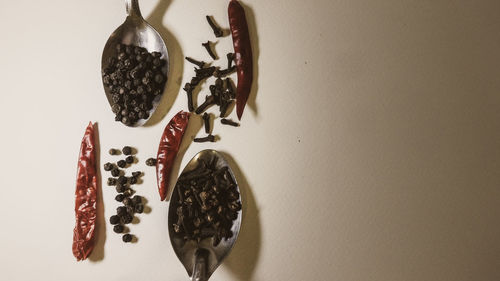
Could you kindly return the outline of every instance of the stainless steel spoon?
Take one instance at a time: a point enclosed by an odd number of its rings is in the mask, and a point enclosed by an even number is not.
[[[129,45],[131,44],[145,48],[150,52],[156,51],[162,54],[161,59],[167,60],[166,63],[162,70],[166,81],[168,80],[169,62],[168,52],[165,44],[162,38],[159,34],[142,16],[139,7],[138,0],[125,0],[127,15],[125,22],[114,31],[109,38],[104,48],[101,63],[101,72],[107,66],[109,58],[115,55],[115,48],[118,43]],[[161,100],[167,82],[165,82],[160,95],[156,96],[153,102],[153,107],[149,112],[149,119],[139,119],[136,123],[131,126],[135,127],[144,125],[151,117]],[[112,103],[111,94],[107,87],[104,87],[107,98],[111,107]]]
[[[169,209],[168,221],[168,225],[170,240],[174,250],[177,256],[185,268],[192,281],[207,281],[228,254],[234,245],[238,236],[240,229],[242,217],[242,210],[239,211],[237,219],[233,221],[232,229],[233,236],[227,240],[222,239],[216,247],[213,246],[213,238],[202,240],[199,244],[194,241],[189,241],[185,242],[182,238],[176,237],[173,227],[175,222],[176,207],[173,203],[179,200],[176,186],[172,193]],[[195,169],[200,163],[200,159],[209,164],[214,159],[217,161],[215,165],[217,169],[228,167],[229,172],[236,182],[233,172],[227,161],[223,157],[220,153],[214,150],[203,150],[193,157],[183,170],[182,175]],[[240,193],[239,187],[236,183],[236,190]],[[241,194],[238,199],[241,203]]]

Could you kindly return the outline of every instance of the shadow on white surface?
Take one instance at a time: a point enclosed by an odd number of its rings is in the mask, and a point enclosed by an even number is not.
[[[253,274],[255,270],[256,263],[258,259],[261,245],[261,230],[258,211],[255,199],[248,183],[241,170],[233,158],[227,152],[221,152],[224,157],[228,162],[236,178],[241,192],[243,213],[242,224],[239,236],[233,249],[223,264],[228,267],[231,272],[240,280],[252,280]]]
[[[144,126],[152,126],[158,123],[163,119],[170,109],[175,101],[179,92],[181,84],[184,64],[184,57],[179,43],[175,37],[163,24],[163,18],[172,0],[160,0],[150,15],[147,20],[158,32],[161,36],[166,44],[169,56],[169,75],[164,94],[156,110],[150,119]]]
[[[98,184],[97,197],[97,209],[96,228],[96,232],[94,240],[95,245],[93,250],[90,256],[88,257],[91,262],[96,262],[100,261],[104,259],[104,246],[106,239],[106,220],[104,214],[104,208],[102,188],[102,184],[100,169],[100,156],[101,152],[100,148],[99,133],[98,124],[94,122],[94,139],[96,150],[96,175]]]

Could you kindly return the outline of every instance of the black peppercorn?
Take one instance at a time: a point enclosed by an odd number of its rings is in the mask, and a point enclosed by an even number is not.
[[[146,165],[149,166],[156,166],[156,161],[158,161],[154,158],[150,158],[146,160]]]
[[[104,164],[104,170],[107,171],[111,171],[113,169],[113,165],[110,163],[108,162]]]
[[[113,231],[116,233],[122,233],[124,230],[124,226],[122,225],[118,225],[120,224],[116,225],[113,227]]]
[[[136,184],[137,182],[137,178],[135,177],[130,177],[129,180],[130,184]]]
[[[132,241],[132,235],[128,234],[124,234],[122,238],[123,242],[127,243]]]
[[[132,148],[129,146],[124,146],[122,150],[122,152],[126,155],[131,155],[132,153]]]
[[[115,167],[115,169],[114,167],[111,171],[112,176],[114,177],[118,177],[120,175],[120,171],[119,169]]]
[[[125,206],[119,206],[121,207],[117,207],[116,211],[117,211],[118,216],[122,217],[127,214],[127,210]]]
[[[116,179],[114,178],[108,178],[107,183],[108,186],[111,186],[116,185]]]
[[[134,172],[132,172],[132,176],[136,178],[142,175],[142,172],[138,171]]]
[[[142,202],[142,197],[138,195],[137,195],[133,197],[132,200],[134,204],[141,204]]]
[[[119,202],[122,202],[124,200],[125,196],[123,194],[119,194],[115,196],[115,200]]]
[[[116,186],[116,190],[118,193],[122,193],[126,191],[126,187],[125,186],[121,184],[117,184]]]
[[[127,162],[125,163],[132,164],[134,161],[134,157],[132,156],[128,156],[129,157],[126,157],[125,161]]]
[[[163,76],[160,74],[156,74],[154,78],[154,79],[157,84],[159,84],[163,82]]]
[[[125,215],[121,216],[121,222],[124,224],[128,224],[132,222],[133,220],[133,216],[131,215],[127,212]]]
[[[125,160],[120,160],[117,162],[117,166],[121,168],[124,168],[126,165],[127,164]]]
[[[133,194],[133,190],[129,188],[130,189],[127,189],[123,192],[124,196],[129,197]]]
[[[120,221],[120,220],[119,216],[115,215],[114,215],[110,217],[110,223],[113,225],[115,225],[119,223]]]
[[[122,184],[120,185],[125,185],[127,182],[127,177],[123,176],[119,176],[118,181],[118,183]]]
[[[144,206],[141,204],[137,204],[134,206],[134,210],[135,212],[141,214],[139,213],[143,213],[144,209]]]
[[[127,197],[122,200],[124,201],[122,201],[125,206],[128,206],[132,204],[132,199],[131,199]]]

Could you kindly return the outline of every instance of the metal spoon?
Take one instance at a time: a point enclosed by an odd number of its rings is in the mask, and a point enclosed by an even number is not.
[[[153,101],[153,107],[149,112],[149,119],[140,119],[131,126],[134,127],[144,125],[150,118],[160,102],[162,96],[168,79],[169,63],[168,52],[165,44],[162,38],[159,34],[142,16],[139,7],[138,0],[125,0],[127,15],[125,22],[114,31],[109,38],[104,48],[101,63],[101,72],[107,66],[109,58],[116,54],[115,48],[118,43],[129,45],[131,44],[145,48],[150,52],[156,51],[162,54],[161,58],[168,62],[161,68],[165,78],[163,89],[161,89],[161,94],[156,96]],[[112,101],[111,94],[108,88],[104,87],[108,101],[112,106]]]
[[[170,240],[174,250],[177,256],[185,268],[192,281],[207,281],[228,254],[234,245],[238,236],[240,229],[242,217],[242,210],[239,211],[237,219],[233,221],[232,229],[233,236],[226,240],[222,239],[216,247],[213,246],[213,238],[208,238],[203,240],[199,243],[191,240],[186,242],[181,238],[176,236],[172,225],[175,223],[176,203],[179,199],[177,190],[178,186],[177,184],[172,193],[169,209],[168,221],[168,225]],[[206,163],[210,163],[215,160],[215,165],[216,169],[227,167],[231,176],[236,180],[232,171],[228,163],[219,152],[212,150],[203,150],[193,157],[181,173],[180,177],[196,169],[202,160]],[[240,193],[239,187],[236,183],[236,190]],[[241,194],[238,199],[241,203]]]

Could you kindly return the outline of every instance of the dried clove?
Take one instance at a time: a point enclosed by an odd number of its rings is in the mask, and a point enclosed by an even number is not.
[[[232,64],[235,58],[235,54],[233,53],[229,53],[226,55],[228,62],[227,70],[228,68],[229,70],[232,66]]]
[[[217,58],[216,54],[214,52],[211,47],[212,43],[211,41],[207,41],[206,43],[202,43],[202,46],[205,47],[205,48],[211,57],[212,59],[216,60]]]
[[[215,100],[214,96],[210,95],[206,97],[205,102],[198,107],[195,112],[196,114],[200,114],[206,110],[210,105],[214,104]]]
[[[196,60],[190,57],[185,57],[185,59],[191,63],[195,64],[196,65],[200,68],[203,68],[205,66],[205,62]]]
[[[207,136],[202,138],[196,138],[192,141],[201,143],[204,142],[215,142],[215,136],[214,136],[210,134],[210,135]]]
[[[228,119],[223,118],[222,120],[221,118],[221,123],[227,125],[238,127],[239,125],[239,123],[233,121]]]
[[[213,75],[213,74],[216,69],[216,67],[214,66],[210,67],[204,68],[195,68],[196,77],[200,78],[201,79],[207,78]]]
[[[205,131],[208,135],[210,132],[210,117],[208,113],[207,115],[206,111],[203,115],[203,116]]]
[[[226,69],[222,70],[217,69],[214,74],[214,76],[219,78],[224,77],[236,71],[236,67],[234,66],[232,66]]]
[[[193,87],[190,83],[186,83],[183,89],[186,91],[188,102],[188,109],[190,112],[194,112],[193,99],[192,95]]]
[[[221,28],[216,24],[215,23],[211,16],[208,16],[207,14],[206,18],[216,37],[221,37],[223,36],[223,32]]]

